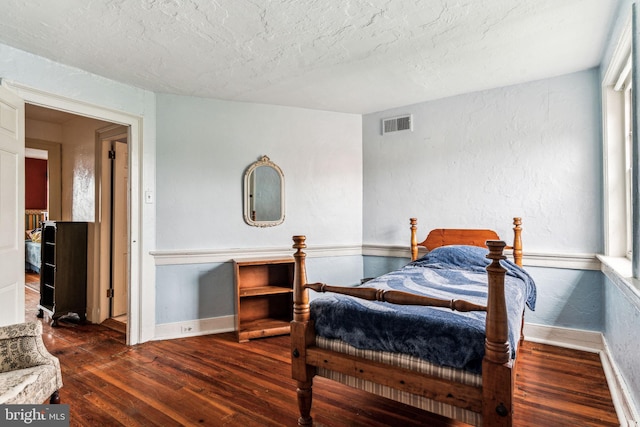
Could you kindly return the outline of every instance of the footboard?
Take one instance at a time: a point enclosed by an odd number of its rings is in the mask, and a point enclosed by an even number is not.
[[[360,287],[356,288],[346,287],[332,286],[322,283],[304,284],[305,289],[311,289],[317,292],[322,293],[328,292],[341,294],[368,300],[385,302],[393,304],[428,306],[447,308],[456,311],[464,312],[473,311],[486,311],[486,306],[476,304],[463,300],[455,299],[451,300],[447,300],[428,297],[395,290],[384,290],[373,288]]]

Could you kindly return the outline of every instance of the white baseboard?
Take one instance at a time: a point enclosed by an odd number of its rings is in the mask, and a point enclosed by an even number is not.
[[[215,334],[235,331],[236,318],[235,315],[218,317],[163,324],[156,324],[155,329],[154,340],[172,339],[211,334]]]
[[[603,335],[599,332],[573,329],[534,324],[525,323],[524,330],[525,339],[529,341],[586,351],[597,353],[604,350]]]
[[[637,408],[635,408],[624,380],[611,356],[606,340],[604,340],[604,345],[605,349],[600,353],[600,357],[613,401],[621,426],[626,427],[640,427],[640,416]]]
[[[623,378],[620,374],[604,338],[600,332],[580,330],[525,323],[524,330],[525,339],[529,341],[592,352],[599,354],[617,415],[622,427],[640,427],[640,417],[627,388]]]

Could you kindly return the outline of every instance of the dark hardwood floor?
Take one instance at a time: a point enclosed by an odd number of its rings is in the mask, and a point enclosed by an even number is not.
[[[48,349],[60,359],[64,385],[60,393],[62,402],[70,405],[71,426],[168,426],[191,425],[216,426],[295,426],[297,418],[297,407],[294,381],[290,379],[289,336],[283,336],[238,343],[232,333],[151,342],[126,347],[123,333],[98,325],[79,325],[62,321],[57,328],[50,327],[45,318],[43,338]],[[521,350],[516,381],[514,420],[515,426],[618,426],[617,420],[598,355],[572,350],[526,342]],[[318,377],[314,382],[314,399],[312,413],[316,426],[461,426],[465,425],[347,387]],[[26,288],[26,319],[35,318],[39,293]]]

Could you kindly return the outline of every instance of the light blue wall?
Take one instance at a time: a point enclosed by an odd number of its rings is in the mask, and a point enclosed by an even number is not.
[[[448,98],[368,115],[363,118],[364,185],[363,238],[365,244],[409,245],[409,217],[418,216],[418,237],[423,239],[431,228],[493,228],[507,240],[513,235],[511,221],[512,216],[523,216],[524,251],[543,253],[596,253],[602,251],[602,207],[599,71],[593,69],[554,78]],[[539,289],[538,310],[527,314],[527,322],[546,325],[599,331],[603,330],[602,277],[599,272],[548,268],[530,268]],[[414,131],[381,136],[380,119],[413,113]],[[365,274],[375,275],[398,262],[382,257],[372,257],[365,262]]]
[[[233,263],[227,262],[225,263],[199,264],[192,264],[176,266],[158,266],[157,270],[156,317],[156,323],[161,324],[234,315],[235,292],[233,274]]]
[[[492,228],[502,236],[511,235],[511,217],[522,216],[525,251],[564,253],[597,253],[603,249],[602,231],[601,132],[599,74],[597,68],[554,78],[432,101],[363,116],[364,195],[363,200],[363,244],[408,245],[409,217],[418,217],[419,236],[433,228]],[[411,113],[415,131],[381,135],[381,119]]]
[[[603,325],[604,307],[602,303],[604,297],[603,276],[599,271],[574,270],[554,268],[526,267],[527,272],[533,277],[537,287],[537,298],[536,311],[527,310],[525,317],[527,323],[601,332],[603,331]]]
[[[158,129],[157,170],[157,246],[160,251],[231,250],[238,256],[255,256],[251,251],[262,248],[273,248],[293,255],[291,236],[299,234],[307,235],[307,245],[311,248],[333,245],[358,246],[362,240],[362,131],[360,115],[327,112],[285,107],[160,94],[157,98]],[[234,314],[235,295],[232,263],[160,265],[157,269],[156,322],[161,324],[230,315]],[[285,185],[285,222],[277,227],[261,228],[248,226],[243,220],[243,182],[245,169],[265,154],[283,170]],[[360,256],[329,259],[308,257],[309,280],[348,284],[357,282],[362,274],[362,260]]]
[[[604,334],[613,358],[624,379],[632,398],[635,402],[635,407],[640,409],[640,342],[638,334],[640,323],[640,298],[629,290],[625,290],[605,277],[604,301],[605,313]]]
[[[157,324],[162,324],[235,315],[235,290],[233,272],[232,262],[216,263],[177,265],[163,265],[157,267],[156,320]],[[312,282],[320,282],[345,286],[351,286],[360,282],[363,269],[361,256],[346,256],[344,257],[307,257],[306,261],[308,278]],[[310,298],[314,298],[316,293],[310,290]]]
[[[283,247],[292,247],[291,235],[306,234],[311,245],[360,244],[362,239],[361,221],[362,205],[362,140],[361,115],[336,113],[295,108],[159,94],[157,98],[157,249],[162,250],[175,250]],[[245,169],[265,154],[283,170],[285,185],[285,222],[277,227],[261,228],[248,226],[243,220],[243,182]]]
[[[604,321],[603,332],[611,354],[630,393],[636,408],[640,408],[640,340],[638,340],[638,332],[640,328],[640,299],[628,289],[623,287],[628,285],[619,285],[604,277],[603,303]],[[604,74],[609,67],[624,28],[630,23],[631,15],[631,5],[636,2],[632,0],[621,0],[618,13],[613,26],[601,66],[601,81],[603,81]],[[640,67],[640,61],[637,57],[633,67]]]
[[[411,261],[409,258],[395,257],[371,256],[364,256],[364,276],[368,278],[376,277],[402,267]]]

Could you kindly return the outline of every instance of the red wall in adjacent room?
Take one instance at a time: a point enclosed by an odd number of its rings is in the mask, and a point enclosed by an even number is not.
[[[47,160],[30,158],[25,158],[25,209],[38,209],[47,210]]]

